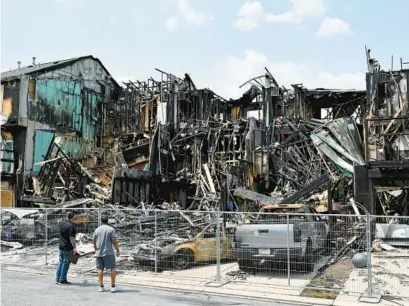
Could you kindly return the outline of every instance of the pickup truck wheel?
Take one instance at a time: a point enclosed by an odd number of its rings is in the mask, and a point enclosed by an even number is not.
[[[324,254],[327,255],[331,255],[331,236],[329,233],[326,238],[324,249]]]
[[[314,269],[314,255],[312,251],[312,246],[310,241],[308,241],[307,244],[307,246],[305,254],[302,260],[301,267],[301,271],[304,272],[312,272]]]
[[[189,249],[182,249],[177,252],[173,257],[172,263],[174,268],[180,270],[189,268],[193,263],[194,261],[194,256],[193,252]]]
[[[239,269],[244,272],[248,273],[252,273],[254,272],[254,268],[250,261],[248,260],[238,260]]]

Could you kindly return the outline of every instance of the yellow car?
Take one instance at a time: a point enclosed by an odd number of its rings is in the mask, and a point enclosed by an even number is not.
[[[157,266],[162,268],[167,267],[171,267],[175,269],[188,269],[193,263],[212,262],[216,261],[217,256],[216,225],[208,225],[205,229],[198,234],[192,239],[186,239],[167,237],[154,240],[148,244],[140,244],[138,250],[133,256],[136,261],[142,264],[147,263],[151,264],[155,262],[155,258],[157,258]],[[227,236],[223,225],[221,223],[220,228],[221,239],[220,244],[221,248],[220,253],[221,260],[232,259],[232,253],[231,246],[232,238]]]

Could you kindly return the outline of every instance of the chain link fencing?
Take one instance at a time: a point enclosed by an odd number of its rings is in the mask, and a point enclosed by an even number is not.
[[[158,210],[154,211],[147,211],[139,219],[139,231],[140,235],[134,248],[130,254],[130,258],[136,265],[142,269],[149,269],[154,272],[160,272],[166,275],[172,275],[172,277],[206,279],[212,278],[216,274],[217,266],[217,261],[220,256],[226,256],[228,242],[225,242],[223,250],[218,254],[219,249],[216,244],[217,226],[217,213],[209,213],[186,211],[167,211]]]
[[[77,250],[82,255],[75,269],[84,273],[96,273],[92,234],[101,223],[101,215],[108,214],[110,224],[116,229],[121,251],[117,266],[121,272],[135,275],[139,273],[158,274],[168,278],[195,279],[207,281],[242,283],[254,286],[281,286],[297,288],[304,296],[332,298],[342,291],[359,295],[388,295],[409,297],[404,288],[409,284],[408,263],[409,251],[405,249],[409,243],[406,232],[409,222],[408,218],[393,218],[381,216],[329,215],[286,213],[219,212],[133,209],[124,209],[112,205],[101,208],[1,209],[2,263],[54,269],[58,261],[59,238],[59,224],[65,220],[68,211],[73,212],[77,233]],[[397,247],[389,246],[388,241]]]

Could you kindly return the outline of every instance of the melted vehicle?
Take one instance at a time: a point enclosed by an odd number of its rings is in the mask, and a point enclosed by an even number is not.
[[[157,257],[157,266],[161,268],[170,267],[176,269],[188,269],[193,263],[198,263],[215,261],[217,256],[216,225],[209,225],[192,239],[186,239],[175,237],[157,238],[148,243],[139,245],[137,250],[133,255],[134,260],[142,264],[147,264],[152,265],[155,261]],[[221,223],[220,228],[220,244],[221,248],[220,253],[221,259],[231,259],[232,255],[231,246],[232,238],[227,236],[223,225]]]
[[[14,209],[2,209],[0,213],[1,215],[1,240],[8,241],[19,242],[23,244],[36,244],[45,238],[47,230],[47,239],[59,238],[59,229],[60,223],[66,220],[66,210],[49,210],[46,217],[46,211],[39,209],[28,209],[24,208],[20,209],[12,208]],[[74,212],[74,217],[72,221],[75,225],[78,233],[82,233],[92,235],[94,231],[98,226],[98,210],[86,210],[73,208],[70,211]],[[65,202],[69,204],[70,202]]]

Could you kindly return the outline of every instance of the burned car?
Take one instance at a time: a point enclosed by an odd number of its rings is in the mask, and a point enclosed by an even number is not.
[[[198,234],[192,238],[182,238],[169,236],[165,238],[157,238],[147,243],[138,245],[137,249],[132,255],[135,261],[142,265],[153,265],[157,258],[157,267],[162,268],[186,269],[195,263],[201,263],[215,261],[217,256],[216,229],[216,225],[208,225]],[[221,259],[232,259],[231,246],[232,238],[227,235],[224,226],[220,226],[220,244],[221,248],[220,253]]]
[[[82,199],[80,200],[68,201],[59,206],[55,206],[52,210],[36,209],[25,209],[14,208],[1,210],[1,239],[5,241],[19,242],[26,245],[38,243],[46,238],[50,240],[59,237],[59,225],[66,220],[66,214],[68,210],[74,213],[74,217],[72,221],[75,225],[78,233],[82,233],[91,235],[98,226],[98,209],[82,209],[91,205],[95,205],[95,201],[91,199]]]
[[[34,209],[1,209],[1,239],[5,241],[10,241],[24,243],[29,243],[34,241],[37,237],[37,228],[35,224],[35,218],[38,214],[40,210]]]

